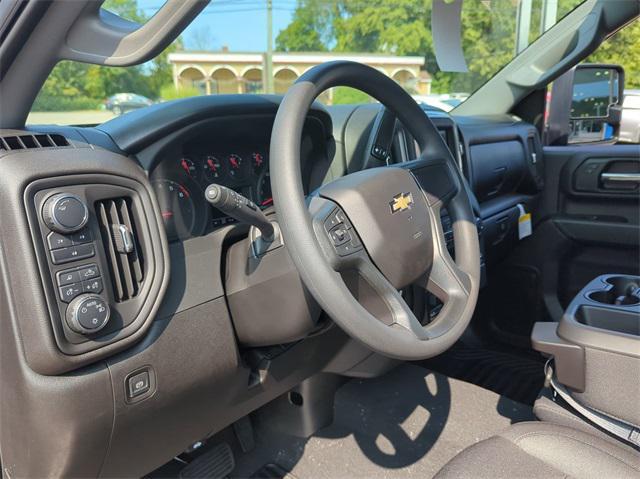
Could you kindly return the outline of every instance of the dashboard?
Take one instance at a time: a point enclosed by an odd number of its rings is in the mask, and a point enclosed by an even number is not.
[[[4,132],[0,154],[6,173],[0,176],[4,276],[11,287],[11,298],[0,298],[5,336],[2,358],[16,377],[11,393],[3,395],[3,410],[23,419],[3,429],[3,439],[31,430],[32,447],[1,451],[9,463],[22,465],[17,475],[43,476],[56,464],[64,476],[143,476],[196,441],[222,429],[283,394],[320,371],[357,376],[372,354],[330,323],[304,287],[285,246],[254,258],[246,227],[236,225],[205,201],[204,190],[211,182],[230,187],[261,205],[267,215],[278,215],[269,190],[269,142],[280,96],[213,95],[157,104],[114,119],[94,128],[60,127]],[[479,202],[487,258],[499,259],[517,240],[517,206],[536,193],[535,173],[543,162],[533,127],[520,122],[457,119],[427,111],[454,154]],[[412,160],[416,154],[413,139],[375,104],[326,107],[314,104],[302,128],[301,156],[302,188],[308,194],[327,181],[364,168]],[[71,203],[80,208],[73,225],[61,224]],[[51,441],[51,429],[72,431],[66,441]],[[453,248],[451,226],[443,217],[443,229],[448,243]],[[432,318],[440,306],[436,303],[421,308]],[[83,306],[104,315],[84,317]],[[27,453],[39,450],[38,461]]]

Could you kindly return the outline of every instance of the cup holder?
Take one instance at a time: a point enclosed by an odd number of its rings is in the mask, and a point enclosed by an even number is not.
[[[630,277],[614,276],[605,280],[611,287],[607,290],[592,291],[587,295],[590,300],[603,304],[628,306],[640,304],[640,285],[638,281]]]

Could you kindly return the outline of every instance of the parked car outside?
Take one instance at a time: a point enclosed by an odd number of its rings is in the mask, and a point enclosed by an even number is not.
[[[465,93],[444,93],[446,94],[414,95],[413,97],[418,103],[425,104],[437,108],[446,112],[450,111],[468,98],[469,94]]]
[[[118,116],[127,112],[148,106],[153,104],[154,102],[150,99],[141,95],[132,93],[119,93],[111,96],[105,101],[105,106],[107,110],[111,111]]]

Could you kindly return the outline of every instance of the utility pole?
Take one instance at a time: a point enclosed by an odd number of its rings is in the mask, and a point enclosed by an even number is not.
[[[265,81],[266,93],[270,94],[274,93],[273,61],[273,49],[272,26],[273,18],[272,20],[273,8],[273,0],[266,0],[267,4],[267,46],[265,58]]]
[[[529,37],[532,9],[532,0],[521,0],[518,2],[516,31],[516,39],[515,54],[517,55],[527,48],[529,41]]]
[[[557,17],[558,4],[558,0],[543,0],[542,7],[542,11],[540,29],[541,34],[545,32],[549,29],[556,23]]]

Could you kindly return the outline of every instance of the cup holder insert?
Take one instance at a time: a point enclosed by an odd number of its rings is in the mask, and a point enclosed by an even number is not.
[[[593,291],[588,294],[589,299],[596,302],[604,304],[615,305],[634,305],[640,303],[640,301],[637,297],[628,295],[620,296],[616,295],[613,291]]]
[[[604,330],[637,336],[640,336],[640,315],[634,312],[620,309],[616,310],[602,307],[581,305],[576,312],[575,317],[578,322],[585,325]]]
[[[640,284],[636,279],[628,277],[619,276],[616,276],[605,279],[606,283],[611,286],[606,290],[593,291],[587,294],[588,298],[596,302],[603,304],[626,306],[640,304]]]

